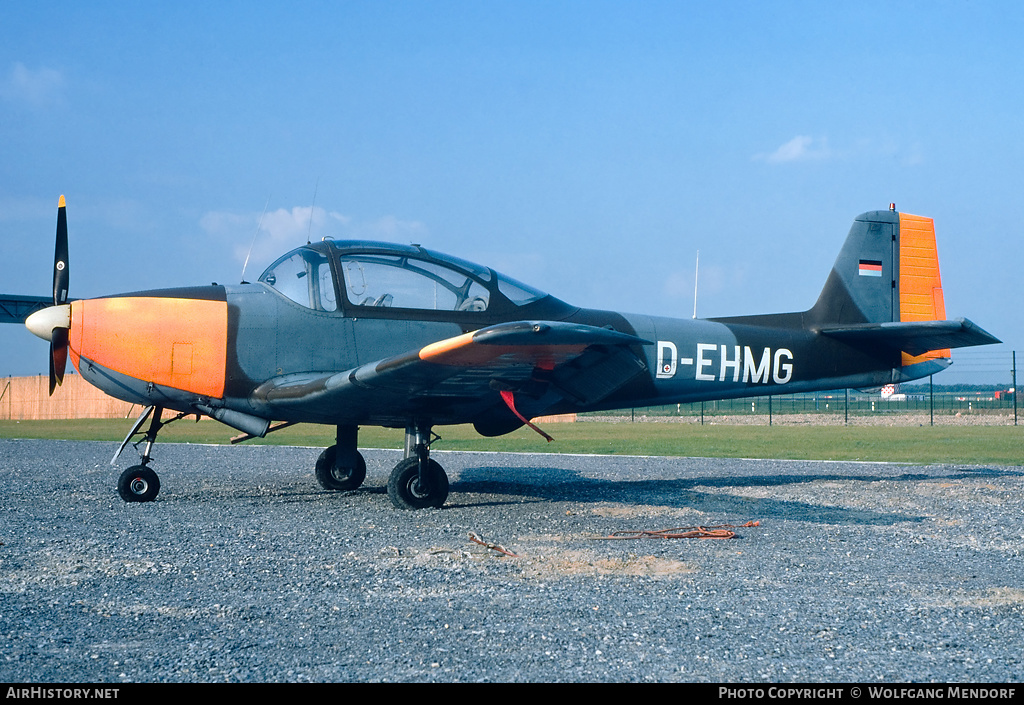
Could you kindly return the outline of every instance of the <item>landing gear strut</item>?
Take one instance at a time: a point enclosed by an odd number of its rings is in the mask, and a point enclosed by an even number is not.
[[[442,506],[448,495],[449,489],[448,478],[440,464],[429,458],[429,446],[437,437],[431,438],[431,427],[428,422],[414,421],[407,425],[405,439],[405,458],[395,466],[388,481],[387,490],[389,497],[396,508],[407,509],[437,508]]]
[[[160,484],[158,476],[149,466],[151,459],[151,451],[159,431],[168,424],[194,414],[183,412],[166,421],[162,421],[163,406],[150,406],[143,411],[111,460],[111,465],[115,464],[120,454],[136,435],[152,413],[148,429],[144,434],[144,438],[134,444],[136,448],[144,442],[144,447],[140,454],[140,464],[130,467],[121,474],[118,481],[118,493],[125,502],[146,502],[153,501],[159,492]]]
[[[358,426],[344,426],[338,425],[336,436],[337,443],[323,451],[316,462],[315,470],[316,478],[324,489],[340,491],[357,489],[365,479],[366,467],[364,457],[357,451]]]
[[[148,466],[151,460],[151,450],[159,431],[166,423],[161,422],[163,408],[159,406],[147,407],[139,418],[113,458],[111,464],[115,462],[120,454],[152,413],[149,428],[144,437],[145,447],[141,454],[141,464],[130,467],[120,475],[117,486],[121,498],[126,502],[144,502],[153,501],[159,492],[160,484],[157,474]]]

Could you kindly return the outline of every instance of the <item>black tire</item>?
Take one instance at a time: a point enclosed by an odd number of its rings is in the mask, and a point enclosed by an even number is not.
[[[147,502],[155,500],[160,488],[160,482],[156,473],[145,465],[131,466],[121,474],[118,481],[118,491],[122,499],[126,502]]]
[[[318,481],[324,489],[335,491],[356,490],[363,482],[366,475],[366,466],[365,461],[361,454],[356,452],[357,463],[355,467],[349,468],[336,468],[334,464],[337,452],[337,446],[331,446],[322,452],[316,461],[315,474]]]
[[[394,467],[387,485],[387,492],[394,506],[400,509],[440,508],[449,494],[449,481],[442,467],[436,461],[429,459],[427,468],[428,484],[426,488],[419,487],[418,459],[414,456],[403,460]]]

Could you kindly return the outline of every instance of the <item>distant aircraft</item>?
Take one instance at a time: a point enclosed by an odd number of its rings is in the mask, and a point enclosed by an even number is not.
[[[536,416],[842,388],[869,388],[923,378],[950,365],[950,348],[998,343],[996,338],[965,319],[946,321],[932,219],[885,210],[858,215],[816,304],[805,312],[708,319],[676,319],[579,308],[486,267],[414,245],[329,240],[300,247],[279,258],[253,283],[156,290],[68,302],[68,240],[64,196],[60,196],[52,305],[29,316],[26,327],[51,343],[50,392],[62,381],[68,355],[83,378],[113,397],[146,407],[111,463],[137,434],[142,461],[121,473],[117,489],[126,502],[152,501],[161,483],[150,465],[152,448],[161,427],[187,416],[207,415],[253,438],[294,422],[335,425],[336,443],[321,453],[314,468],[319,483],[328,490],[354,490],[363,482],[367,468],[356,444],[360,424],[405,428],[405,453],[386,483],[389,497],[398,509],[441,507],[449,493],[448,476],[430,454],[434,426],[471,423],[482,436],[501,436],[523,426]]]

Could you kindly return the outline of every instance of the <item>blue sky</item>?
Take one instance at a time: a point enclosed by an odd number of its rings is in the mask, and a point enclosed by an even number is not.
[[[67,194],[73,296],[240,280],[243,261],[266,205],[247,278],[307,237],[361,237],[419,243],[494,267],[578,305],[687,317],[692,314],[694,258],[700,249],[700,316],[803,310],[813,304],[855,215],[896,203],[899,210],[935,218],[948,316],[967,316],[1008,343],[1002,349],[1024,350],[1020,230],[1024,55],[1019,40],[1024,10],[1016,3],[586,2],[3,3],[0,7],[0,292],[45,295],[50,290],[56,198]],[[0,375],[46,373],[46,344],[17,326],[0,327]]]

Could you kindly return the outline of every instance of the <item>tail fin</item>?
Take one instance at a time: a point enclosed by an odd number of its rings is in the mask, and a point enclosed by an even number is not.
[[[968,321],[946,322],[933,219],[890,211],[867,212],[857,217],[815,306],[809,312],[809,317],[821,333],[856,343],[900,349],[904,367],[928,360],[950,357],[950,348],[993,343],[998,340]]]
[[[817,323],[827,324],[855,324],[899,321],[898,282],[899,261],[897,241],[900,221],[895,211],[875,211],[861,214],[855,220],[817,302],[810,312]]]

